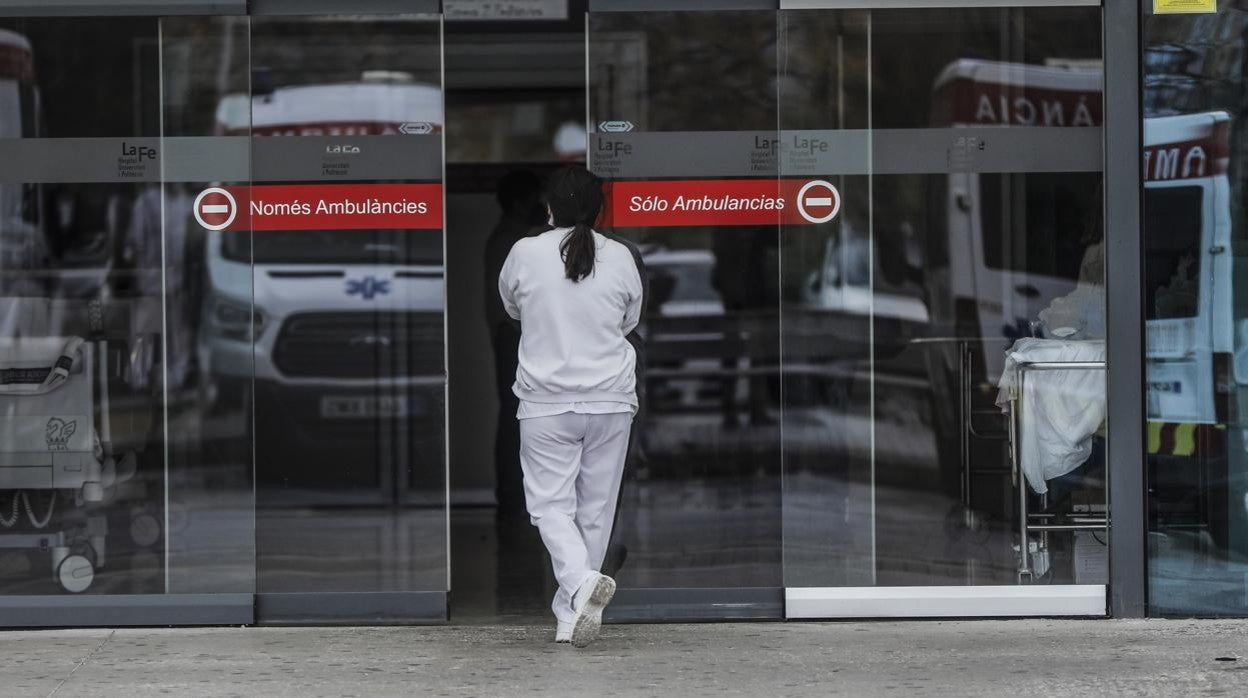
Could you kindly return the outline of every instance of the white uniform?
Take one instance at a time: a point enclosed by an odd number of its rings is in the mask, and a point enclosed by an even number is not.
[[[519,365],[513,390],[521,401],[517,416],[521,421],[521,463],[528,511],[550,554],[559,588],[551,608],[558,620],[567,623],[573,620],[572,597],[583,582],[602,565],[611,532],[633,416],[636,410],[635,351],[624,337],[639,323],[643,291],[640,273],[629,249],[594,232],[597,253],[594,274],[575,283],[566,278],[559,247],[569,229],[561,228],[515,243],[499,278],[500,296],[509,315],[521,323]]]

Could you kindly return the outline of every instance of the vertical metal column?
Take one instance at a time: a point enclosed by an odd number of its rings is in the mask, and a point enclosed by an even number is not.
[[[1107,325],[1108,473],[1110,483],[1109,610],[1113,618],[1143,617],[1147,611],[1146,496],[1143,287],[1142,190],[1141,178],[1142,118],[1141,39],[1142,13],[1140,0],[1105,0],[1103,17],[1105,82],[1104,97],[1104,193]]]

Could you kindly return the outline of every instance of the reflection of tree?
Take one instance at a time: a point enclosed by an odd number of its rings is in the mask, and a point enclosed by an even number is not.
[[[951,9],[878,11],[868,12],[786,12],[781,67],[782,72],[781,127],[785,129],[872,128],[918,128],[932,125],[930,105],[933,86],[944,67],[959,59],[969,58],[1016,63],[1042,64],[1051,59],[1098,59],[1102,33],[1096,8],[1021,8],[986,11],[979,9]],[[843,104],[838,104],[837,94],[844,94]],[[869,27],[871,52],[867,53]],[[842,113],[845,124],[837,125]]]
[[[1145,118],[1220,110],[1228,112],[1232,116],[1230,168],[1232,219],[1237,222],[1243,219],[1243,199],[1247,174],[1241,164],[1248,155],[1248,144],[1238,123],[1248,109],[1248,94],[1245,90],[1244,77],[1248,64],[1245,60],[1245,43],[1248,38],[1248,16],[1242,0],[1220,3],[1217,14],[1146,16],[1144,30],[1144,103]],[[1237,225],[1234,237],[1244,238],[1243,230]]]
[[[401,71],[419,83],[441,84],[441,51],[438,22],[425,19],[360,17],[340,19],[331,23],[287,18],[267,18],[251,21],[251,63],[255,68],[267,70],[275,87],[284,86],[358,81],[365,71]]]
[[[642,121],[646,130],[725,130],[774,129],[776,121],[775,66],[776,25],[774,12],[676,13],[604,13],[591,16],[591,33],[644,32],[646,39],[646,76],[640,87],[646,94],[628,98],[629,105],[648,104],[648,114],[634,114],[628,105],[605,105],[621,113],[612,113],[609,118],[628,118]],[[605,51],[591,54],[591,70],[610,73],[612,57]]]
[[[219,103],[226,94],[245,94],[249,91],[250,71],[247,23],[245,18],[167,18],[161,26],[162,86],[163,102],[160,106],[164,136],[200,136],[212,134]]]
[[[333,22],[312,21],[306,18],[196,18],[166,18],[161,25],[165,135],[205,135],[211,133],[218,104],[225,95],[254,93],[285,86],[359,81],[366,71],[399,71],[419,82],[440,84],[441,65],[438,23],[426,20],[342,18]]]

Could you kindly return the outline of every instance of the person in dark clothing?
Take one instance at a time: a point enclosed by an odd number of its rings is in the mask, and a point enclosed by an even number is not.
[[[712,246],[715,264],[712,274],[712,285],[721,297],[728,329],[739,333],[749,314],[775,307],[775,300],[767,296],[767,270],[768,248],[775,244],[775,231],[767,229],[746,230],[717,233]],[[724,429],[734,429],[740,426],[737,394],[738,379],[735,373],[740,367],[740,358],[748,358],[754,367],[761,357],[747,356],[724,357],[720,362],[727,375],[721,382],[722,390],[721,402]],[[747,379],[749,423],[754,426],[773,425],[774,419],[768,412],[767,377],[757,373]]]
[[[520,433],[515,415],[518,408],[518,400],[512,392],[512,385],[515,380],[520,333],[503,308],[498,292],[498,277],[515,241],[544,229],[545,213],[541,200],[541,181],[533,171],[517,170],[505,174],[498,183],[497,196],[503,214],[486,242],[484,280],[485,315],[492,341],[499,408],[495,444],[496,497],[499,519],[524,519],[526,515],[522,473],[519,457]]]

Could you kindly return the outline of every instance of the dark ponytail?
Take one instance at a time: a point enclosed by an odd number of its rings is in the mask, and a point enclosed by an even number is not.
[[[576,283],[593,274],[596,255],[596,248],[592,227],[597,219],[603,203],[603,198],[600,181],[582,166],[567,166],[552,174],[547,185],[545,200],[550,210],[553,224],[557,227],[572,227],[571,231],[560,244],[560,253],[565,266],[566,277]]]

